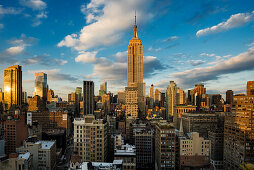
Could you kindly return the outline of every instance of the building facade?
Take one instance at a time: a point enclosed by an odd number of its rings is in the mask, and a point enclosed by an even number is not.
[[[35,89],[34,94],[39,96],[45,101],[47,101],[47,94],[48,90],[47,79],[47,74],[46,74],[42,72],[38,73],[35,73]]]
[[[175,129],[172,125],[165,121],[161,121],[156,124],[155,139],[155,169],[159,170],[164,170],[177,169],[176,164],[177,166],[176,158],[176,134]]]
[[[190,168],[188,169],[195,168],[205,168],[209,166],[210,162],[210,155],[211,149],[210,151],[211,145],[211,144],[210,140],[204,139],[205,138],[199,136],[199,133],[195,132],[191,132],[193,133],[189,133],[187,137],[181,137],[179,138],[180,154],[180,165],[181,169]]]
[[[108,130],[108,123],[102,119],[98,119],[96,120],[94,115],[85,115],[84,118],[78,118],[74,119],[74,150],[77,151],[82,161],[90,162],[88,161],[97,162],[106,162],[108,158],[107,159],[108,153],[108,138],[107,134]]]
[[[14,65],[9,67],[4,70],[4,102],[6,105],[6,109],[9,109],[12,105],[17,106],[21,106],[22,102],[22,67],[18,65]]]
[[[125,96],[126,110],[125,114],[126,116],[130,116],[136,118],[138,117],[139,110],[138,105],[138,89],[135,87],[126,87],[125,90]]]
[[[136,15],[135,18],[134,33],[132,38],[129,42],[128,50],[127,67],[127,87],[135,87],[137,88],[138,104],[138,109],[142,112],[144,112],[144,107],[145,103],[144,98],[144,92],[143,73],[143,48],[141,40],[138,38],[137,34]]]
[[[253,114],[254,108],[254,81],[249,81],[247,84],[247,95],[242,95],[234,96],[233,104],[232,109],[232,113],[228,113],[225,118],[224,133],[224,168],[232,170],[239,169],[241,164],[248,163],[254,163],[254,118]]]
[[[94,112],[94,82],[92,81],[83,81],[83,113],[84,115],[93,114]]]
[[[167,88],[166,94],[166,98],[167,114],[167,119],[173,118],[174,125],[176,126],[177,124],[177,116],[178,118],[176,111],[177,98],[176,100],[177,93],[177,86],[175,82],[174,81],[170,81],[170,83]]]

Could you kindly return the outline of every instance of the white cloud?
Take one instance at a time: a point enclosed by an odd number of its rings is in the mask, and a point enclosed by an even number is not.
[[[68,61],[66,60],[59,59],[55,58],[51,58],[50,55],[46,54],[42,54],[44,55],[34,55],[33,57],[29,58],[23,60],[23,64],[26,65],[32,65],[36,64],[48,66],[51,65],[64,65],[68,63]]]
[[[9,40],[9,43],[14,45],[23,46],[31,46],[31,45],[36,43],[36,42],[39,40],[33,37],[28,37],[24,34],[21,34],[20,38],[16,38]]]
[[[28,7],[34,10],[42,10],[46,8],[47,6],[47,5],[44,1],[40,0],[20,0],[20,4],[24,6]]]
[[[74,34],[68,35],[59,43],[58,42],[58,47],[66,46],[71,47],[77,50],[84,51],[88,50],[92,48],[101,46],[110,45],[116,43],[121,37],[125,30],[129,29],[134,22],[134,14],[135,8],[137,11],[137,16],[138,24],[146,20],[148,20],[153,16],[148,9],[151,4],[152,0],[117,0],[119,1],[113,0],[93,0],[88,4],[86,5],[85,10],[83,7],[82,9],[86,14],[87,22],[92,24],[84,26],[78,35]]]
[[[188,60],[187,62],[189,63],[193,66],[197,66],[202,64],[206,62],[202,60]]]
[[[13,46],[15,47],[11,47],[7,49],[6,48],[6,53],[8,53],[8,54],[13,56],[16,55],[17,55],[23,52],[24,50],[24,46]]]
[[[0,15],[13,14],[13,15],[20,14],[22,10],[23,9],[12,8],[14,7],[8,7],[4,8],[3,5],[0,5]]]
[[[164,40],[162,41],[164,42],[169,42],[179,39],[179,37],[177,36],[172,36]]]
[[[124,51],[122,52],[118,52],[115,54],[115,58],[116,62],[122,63],[127,62],[127,59],[128,51]]]
[[[148,51],[152,52],[155,51],[153,52],[158,52],[162,50],[162,48],[158,47],[160,48],[156,48],[150,47],[149,46]]]
[[[79,54],[75,59],[76,62],[91,63],[95,63],[96,61],[96,56],[98,52],[97,51],[91,52],[85,52],[83,51],[79,53]]]
[[[201,53],[200,56],[215,57],[214,56],[216,55],[212,53],[212,54],[205,53]]]
[[[254,68],[254,48],[252,47],[253,48],[249,48],[249,50],[238,55],[230,58],[225,57],[225,60],[219,61],[221,62],[216,62],[216,64],[212,66],[205,67],[192,69],[177,73],[172,74],[172,78],[173,76],[177,82],[178,82],[185,87],[189,87],[196,83],[203,82],[211,80],[215,80],[219,78],[221,76],[225,74],[237,73],[243,71],[249,70],[253,70]]]
[[[36,15],[36,18],[40,19],[45,18],[47,18],[47,12],[45,11],[44,11],[40,12],[40,13]]]
[[[231,16],[227,21],[219,23],[220,24],[204,29],[200,29],[202,30],[197,31],[196,35],[197,37],[204,36],[209,34],[216,33],[231,29],[237,27],[239,27],[245,24],[249,23],[249,22],[254,20],[254,11],[250,12],[252,13],[240,13],[232,15]]]
[[[4,27],[4,25],[2,24],[0,24],[0,29],[3,29]]]
[[[86,8],[85,4],[82,4],[80,8],[81,13],[85,15],[86,13]]]
[[[248,46],[253,47],[254,46],[254,42],[253,42],[249,44],[248,45]]]

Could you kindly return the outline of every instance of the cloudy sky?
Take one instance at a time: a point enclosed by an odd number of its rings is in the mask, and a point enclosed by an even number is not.
[[[3,88],[3,73],[5,68],[15,64],[22,64],[23,74],[23,89],[32,95],[34,84],[34,73],[41,71],[48,73],[48,85],[57,94],[65,99],[68,92],[74,91],[76,86],[82,86],[82,80],[94,80],[97,92],[100,83],[107,81],[109,90],[113,92],[124,89],[126,85],[127,57],[127,49],[129,41],[133,35],[134,14],[136,9],[137,15],[138,35],[142,41],[144,49],[144,80],[148,88],[152,84],[164,91],[170,80],[174,80],[180,88],[187,89],[191,88],[197,83],[203,82],[209,93],[224,93],[228,88],[240,93],[244,91],[247,80],[253,80],[254,70],[254,0],[237,1],[233,0],[198,0],[192,1],[174,0],[64,0],[0,0],[0,88]]]

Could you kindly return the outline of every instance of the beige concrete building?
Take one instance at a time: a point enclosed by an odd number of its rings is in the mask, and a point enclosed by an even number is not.
[[[199,136],[199,133],[195,132],[191,132],[193,133],[188,133],[188,136],[186,137],[181,137],[179,138],[180,152],[180,165],[181,169],[188,168],[204,168],[210,164],[210,155],[211,149],[210,151],[211,145],[211,144],[210,140],[207,140],[202,137]]]
[[[170,81],[170,83],[167,88],[166,95],[166,99],[167,113],[166,117],[169,121],[170,117],[173,117],[173,120],[175,127],[177,123],[177,118],[176,107],[177,101],[176,97],[177,91],[177,86],[175,82],[174,81]]]
[[[176,95],[177,101],[177,105],[182,105],[186,104],[186,93],[184,92],[185,91],[179,88],[177,88],[177,97]]]
[[[126,110],[125,114],[128,118],[130,116],[136,118],[138,117],[138,91],[136,87],[126,87],[125,90],[125,96]]]
[[[83,163],[84,161],[89,162],[89,161],[96,162],[105,162],[107,161],[108,151],[108,138],[107,134],[108,128],[108,123],[106,122],[102,119],[98,119],[96,120],[94,115],[85,115],[84,118],[78,118],[74,119],[74,150],[77,151]]]
[[[4,70],[4,102],[6,105],[6,109],[9,109],[12,105],[21,106],[22,102],[22,67],[18,65],[14,65],[9,67]]]

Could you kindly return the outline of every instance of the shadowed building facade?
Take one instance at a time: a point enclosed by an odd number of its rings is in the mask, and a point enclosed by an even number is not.
[[[12,105],[21,106],[22,102],[22,67],[18,65],[14,65],[9,67],[4,70],[4,102],[6,105],[6,109],[9,109]]]
[[[94,112],[94,82],[92,81],[83,81],[83,113],[84,115],[93,114]]]

